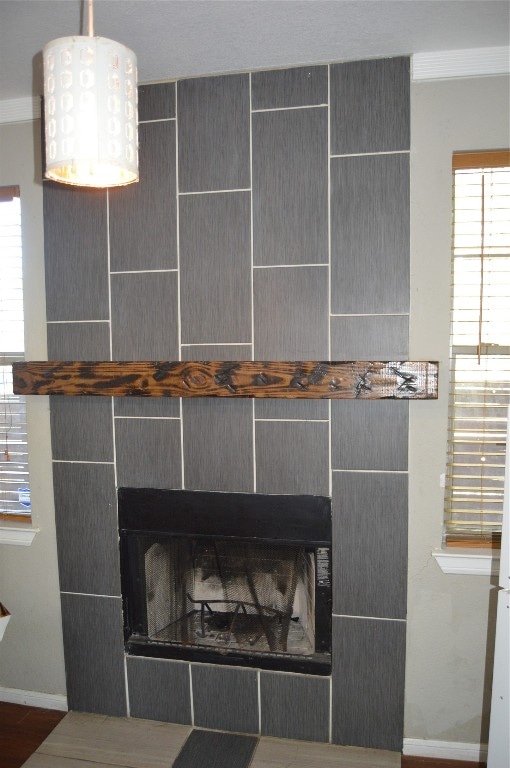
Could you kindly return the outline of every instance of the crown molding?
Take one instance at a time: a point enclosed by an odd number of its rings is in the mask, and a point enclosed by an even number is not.
[[[506,74],[510,73],[510,48],[506,46],[418,53],[412,55],[412,81],[420,81],[468,77],[475,77]]]

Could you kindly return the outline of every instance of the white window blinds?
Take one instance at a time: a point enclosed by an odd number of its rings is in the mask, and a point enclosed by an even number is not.
[[[510,152],[502,151],[482,153],[457,153],[453,158],[452,316],[450,354],[450,393],[445,508],[446,543],[451,546],[498,546],[501,528],[506,446],[505,442],[507,413],[510,391]]]
[[[25,398],[12,394],[12,362],[24,359],[24,342],[21,219],[19,189],[15,187],[1,187],[0,192],[0,519],[25,519],[30,517],[30,497],[28,477],[28,465]]]

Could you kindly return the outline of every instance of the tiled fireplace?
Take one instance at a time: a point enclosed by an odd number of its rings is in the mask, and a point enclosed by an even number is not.
[[[68,697],[70,709],[196,724],[201,727],[398,750],[402,747],[406,600],[408,404],[404,401],[102,398],[51,397],[55,499]],[[49,360],[406,360],[407,354],[409,295],[409,60],[399,58],[204,78],[144,86],[140,92],[140,184],[109,192],[68,189],[45,183],[44,198]],[[117,494],[120,487],[241,494],[331,497],[332,521],[332,674],[318,675],[306,672],[126,653],[122,607]]]
[[[118,507],[125,645],[127,653],[133,655],[328,675],[331,671],[331,506],[327,497],[308,496],[225,493],[176,490],[121,488],[118,495]]]

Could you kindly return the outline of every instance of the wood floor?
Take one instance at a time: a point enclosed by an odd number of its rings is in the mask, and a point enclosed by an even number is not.
[[[0,768],[33,768],[137,768],[170,768],[191,731],[191,727],[147,721],[78,713],[69,713],[0,702]],[[397,753],[294,741],[261,737],[259,741],[250,768],[401,768],[455,768],[474,768],[483,764],[449,760],[435,760],[406,756],[401,760]]]
[[[0,702],[0,768],[19,768],[40,745],[64,717],[67,712],[37,708],[15,704]]]

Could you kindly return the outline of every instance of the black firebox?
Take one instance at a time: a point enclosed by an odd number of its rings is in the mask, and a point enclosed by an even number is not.
[[[331,501],[327,497],[208,492],[159,489],[121,488],[118,493],[121,564],[125,642],[128,654],[283,670],[326,675],[331,672]]]

